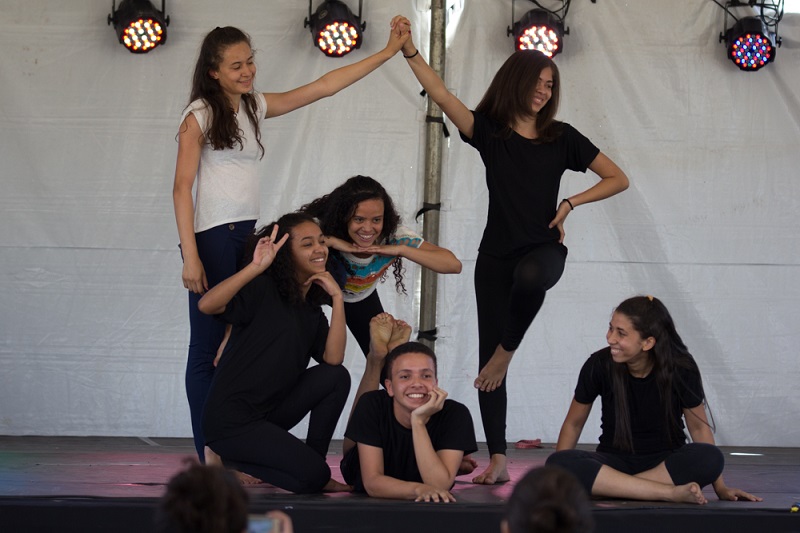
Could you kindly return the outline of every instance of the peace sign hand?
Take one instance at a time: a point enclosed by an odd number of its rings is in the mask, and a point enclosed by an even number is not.
[[[276,223],[273,228],[270,236],[264,237],[259,240],[254,250],[252,263],[262,271],[266,270],[273,262],[278,252],[288,239],[289,233],[285,234],[281,239],[276,241],[278,230],[278,226]]]

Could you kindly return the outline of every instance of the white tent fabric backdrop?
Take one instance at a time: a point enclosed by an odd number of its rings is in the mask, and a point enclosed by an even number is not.
[[[284,91],[311,81],[328,70],[375,52],[385,45],[390,17],[401,12],[413,20],[415,39],[427,57],[429,17],[425,1],[369,0],[363,3],[368,25],[364,47],[341,60],[327,59],[314,47],[303,23],[309,5],[299,0],[173,0],[166,6],[171,19],[167,44],[144,57],[129,54],[106,24],[110,1],[5,0],[0,6],[0,173],[2,177],[0,255],[0,433],[11,435],[187,436],[191,434],[183,381],[188,335],[187,298],[180,280],[181,265],[171,199],[178,119],[187,101],[193,63],[203,35],[217,25],[236,25],[251,33],[257,53],[259,91]],[[632,187],[608,201],[576,208],[567,221],[568,265],[514,358],[509,379],[508,440],[557,437],[582,362],[602,346],[612,306],[634,294],[655,294],[665,301],[702,370],[721,445],[800,446],[797,348],[799,344],[800,156],[800,17],[787,15],[780,27],[784,42],[775,62],[756,74],[739,72],[726,58],[718,38],[724,18],[721,9],[710,0],[617,2],[574,0],[563,54],[556,58],[564,82],[559,118],[575,125],[628,173]],[[330,99],[266,123],[262,189],[262,223],[325,193],[354,173],[370,175],[384,182],[411,228],[422,198],[425,99],[404,60],[398,56],[361,82]],[[451,136],[445,149],[440,244],[453,250],[465,265],[461,275],[440,276],[438,320],[441,386],[472,410],[479,441],[484,439],[472,382],[477,372],[477,334],[472,275],[487,204],[482,164],[476,151],[460,141],[449,121]],[[511,19],[511,0],[457,0],[452,10],[446,82],[467,105],[474,106],[513,46],[505,31]],[[391,282],[379,288],[386,309],[414,323],[418,268],[408,264],[409,295],[397,295]],[[588,187],[596,177],[568,172],[563,181],[563,197]],[[345,363],[357,381],[363,369],[363,357],[351,337]],[[595,443],[600,430],[597,405],[580,441]],[[334,436],[343,435],[345,414]]]

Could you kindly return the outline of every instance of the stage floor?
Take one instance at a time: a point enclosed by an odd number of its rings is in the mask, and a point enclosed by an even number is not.
[[[154,506],[169,478],[181,468],[183,459],[194,455],[191,439],[74,437],[0,437],[0,526],[4,532],[66,530],[97,531],[150,531]],[[342,494],[298,496],[264,485],[247,486],[253,513],[282,508],[293,517],[296,533],[319,531],[497,531],[503,506],[516,481],[531,468],[543,465],[554,445],[546,444],[540,449],[509,450],[510,483],[493,486],[472,485],[469,475],[458,479],[452,491],[458,502],[445,505],[371,499],[362,495]],[[747,448],[723,447],[726,458],[725,478],[728,485],[738,487],[765,498],[763,502],[719,502],[710,487],[706,490],[710,504],[703,506],[618,500],[595,500],[596,531],[677,531],[800,531],[800,513],[791,513],[792,506],[800,500],[800,448]],[[328,461],[336,478],[341,480],[338,467],[341,442],[333,442]],[[484,446],[475,456],[481,469],[489,459]]]

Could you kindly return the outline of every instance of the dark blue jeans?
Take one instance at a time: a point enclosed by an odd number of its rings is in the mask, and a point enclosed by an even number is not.
[[[198,309],[198,302],[202,295],[189,292],[189,304],[190,338],[185,380],[186,391],[190,409],[194,441],[200,462],[204,461],[203,455],[204,441],[201,421],[204,404],[212,379],[214,371],[213,361],[224,336],[225,324],[211,316],[201,313]],[[255,220],[250,220],[221,225],[195,234],[198,252],[203,265],[210,288],[237,272],[246,240],[253,232]]]

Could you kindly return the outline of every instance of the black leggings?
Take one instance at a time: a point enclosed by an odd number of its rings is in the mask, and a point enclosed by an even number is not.
[[[349,303],[345,303],[345,313],[347,326],[357,341],[365,357],[369,351],[370,337],[369,324],[371,319],[384,311],[376,288],[367,298],[358,302]]]
[[[369,353],[370,337],[369,325],[371,319],[384,311],[377,290],[376,290],[366,298],[358,302],[350,303],[345,303],[345,308],[346,322],[350,331],[351,331],[365,356]],[[383,388],[386,377],[385,369],[382,368],[379,378],[379,384]]]
[[[559,466],[573,473],[590,494],[597,476],[602,466],[606,465],[615,470],[630,475],[634,475],[651,469],[663,462],[675,486],[695,482],[703,487],[714,482],[722,473],[724,466],[724,456],[717,446],[704,443],[689,443],[676,450],[639,456],[577,450],[565,450],[554,453],[548,457],[546,464]]]
[[[545,293],[557,283],[563,273],[568,249],[560,243],[545,243],[534,247],[522,256],[511,258],[499,258],[479,253],[476,264],[474,278],[478,316],[479,350],[479,371],[486,365],[499,345],[509,351],[516,350],[528,328],[544,302]],[[507,393],[505,377],[502,384],[492,392],[478,392],[481,416],[490,454],[506,454],[506,437]]]
[[[350,387],[350,375],[342,365],[319,364],[304,371],[296,384],[279,405],[262,420],[250,426],[246,432],[230,437],[214,440],[207,445],[223,459],[225,466],[244,472],[265,482],[295,493],[319,493],[331,478],[331,472],[325,458],[336,426],[348,396]],[[307,438],[305,444],[288,431],[300,422],[310,412]]]

